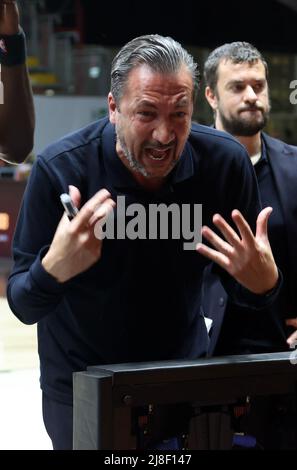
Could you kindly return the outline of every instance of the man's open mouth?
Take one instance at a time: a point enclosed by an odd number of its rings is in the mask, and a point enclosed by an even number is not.
[[[155,161],[160,161],[164,160],[167,156],[170,150],[170,148],[160,150],[149,148],[151,149],[147,149],[149,158]]]

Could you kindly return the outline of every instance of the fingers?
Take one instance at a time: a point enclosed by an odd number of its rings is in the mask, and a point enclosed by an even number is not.
[[[268,221],[271,214],[273,210],[272,207],[267,207],[261,211],[258,216],[257,220],[256,237],[263,238],[268,238]]]
[[[253,245],[255,238],[251,229],[249,225],[239,210],[233,210],[232,214],[232,218],[236,225],[239,231],[242,240],[249,245]],[[231,245],[235,247],[239,247],[241,241],[237,234],[227,222],[217,213],[213,218],[214,224],[219,228],[227,242]],[[257,220],[256,238],[268,238],[267,231],[268,233],[268,219],[271,214],[273,209],[271,207],[267,207],[259,213]]]
[[[221,267],[225,269],[229,272],[230,266],[230,261],[228,257],[221,253],[201,243],[196,244],[196,249],[198,253],[206,257],[220,265]]]
[[[240,254],[245,246],[245,250],[253,249],[255,245],[255,238],[249,225],[239,210],[232,210],[232,218],[238,229],[240,234],[240,238],[235,231],[225,220],[220,214],[215,214],[213,217],[213,222],[225,238],[226,242],[207,227],[202,227],[202,235],[219,251],[223,254],[229,257],[233,255],[236,252]],[[259,233],[263,234],[267,236],[267,222],[272,209],[273,208],[267,208],[262,210],[257,219],[257,226]]]
[[[231,256],[233,252],[233,248],[231,245],[231,241],[230,244],[226,242],[221,238],[213,231],[209,228],[209,227],[206,226],[202,227],[202,233],[203,237],[207,239],[216,249],[227,256]],[[229,239],[230,241],[230,237],[228,237]]]
[[[232,260],[242,252],[242,241],[234,230],[225,220],[220,214],[215,214],[213,218],[214,223],[224,236],[225,240],[220,237],[213,231],[209,227],[205,226],[202,229],[202,234],[213,246],[216,250],[209,247],[201,243],[197,244],[196,249],[199,253],[205,256],[218,264],[230,273],[232,269]],[[233,211],[236,221],[241,228],[243,233],[247,232],[249,237],[248,229],[250,231],[248,224],[245,225],[245,221],[239,211]]]
[[[232,218],[236,225],[240,233],[241,238],[249,245],[253,245],[254,243],[254,236],[251,229],[249,225],[239,210],[233,210],[232,213]]]
[[[237,209],[232,212],[232,217],[240,233],[241,239],[235,231],[225,220],[220,214],[215,214],[213,218],[213,222],[223,235],[225,239],[230,245],[236,249],[240,249],[243,239],[247,244],[252,245],[254,241],[254,237],[250,227],[242,215]],[[210,229],[209,229],[202,232],[203,236],[204,236],[215,246],[219,249],[223,248],[224,253],[231,253],[229,249],[226,252],[226,246],[221,244],[220,243],[220,247],[214,243],[215,237],[210,238]],[[221,239],[218,237],[219,241]]]
[[[115,202],[111,199],[109,198],[102,204],[98,206],[95,211],[89,222],[89,224],[93,226],[96,222],[101,221],[101,223],[106,220],[106,219],[110,213],[114,208],[116,206]]]
[[[297,331],[295,331],[287,338],[287,342],[290,347],[291,348],[295,347],[297,343]],[[297,329],[297,318],[288,318],[290,319],[286,319],[285,322],[287,326],[291,326]]]
[[[294,332],[294,333],[290,335],[287,339],[287,344],[291,347],[289,348],[294,348],[297,344],[297,331]]]
[[[213,217],[213,222],[216,226],[221,232],[224,236],[225,240],[232,246],[236,246],[240,244],[240,239],[237,234],[233,229],[225,220],[220,214],[215,214]]]
[[[80,207],[81,197],[80,190],[79,192],[78,188],[72,185],[69,185],[69,194],[75,206],[78,208]]]
[[[65,211],[64,210],[63,216],[61,218],[57,227],[57,231],[60,230],[65,231],[65,228],[69,226],[70,222],[68,217]]]
[[[110,193],[106,189],[102,189],[95,194],[90,200],[86,202],[74,219],[71,221],[73,231],[79,231],[83,227],[93,225],[95,221],[106,215],[115,205],[114,201],[112,201]]]

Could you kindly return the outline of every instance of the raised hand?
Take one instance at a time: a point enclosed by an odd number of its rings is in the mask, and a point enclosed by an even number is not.
[[[232,218],[238,229],[240,237],[232,228],[219,214],[214,215],[213,222],[223,235],[224,239],[220,237],[208,227],[204,226],[202,229],[202,235],[212,244],[215,250],[201,243],[197,244],[196,248],[199,253],[207,257],[218,264],[223,268],[241,284],[252,292],[258,294],[265,294],[276,286],[278,278],[278,271],[274,259],[268,238],[267,229],[268,219],[272,211],[272,207],[267,207],[261,211],[257,218],[256,231],[255,237],[249,225],[240,212],[237,210],[232,211]]]
[[[95,224],[108,214],[115,207],[115,203],[111,198],[107,190],[103,189],[98,192],[88,201],[83,206],[73,220],[69,221],[65,213],[62,217],[58,226],[49,250],[42,260],[42,264],[45,270],[55,278],[59,282],[64,282],[86,270],[100,259],[103,241],[95,237],[94,228]],[[80,206],[80,194],[78,189],[73,186],[69,186],[70,194],[76,207]]]
[[[7,35],[11,35],[19,33],[19,13],[16,1],[12,0],[0,0],[0,34]]]

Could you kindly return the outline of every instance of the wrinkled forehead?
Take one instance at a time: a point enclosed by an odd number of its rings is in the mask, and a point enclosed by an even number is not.
[[[165,90],[183,89],[188,90],[192,93],[194,89],[194,81],[191,73],[187,66],[183,64],[175,71],[171,72],[156,70],[152,67],[146,64],[140,64],[132,69],[128,75],[125,88],[125,92],[133,93],[137,90],[161,89]]]

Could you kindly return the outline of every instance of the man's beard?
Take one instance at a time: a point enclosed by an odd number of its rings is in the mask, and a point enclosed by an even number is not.
[[[137,161],[134,156],[129,150],[127,146],[124,138],[118,126],[116,126],[116,132],[117,140],[119,143],[123,152],[124,156],[128,162],[131,169],[139,173],[145,177],[149,179],[150,175],[147,171],[144,166]]]
[[[260,120],[246,119],[241,119],[240,115],[237,117],[232,116],[227,118],[221,111],[220,114],[220,118],[225,131],[231,134],[231,135],[240,136],[250,137],[256,134],[264,128],[267,123],[269,115],[269,109],[266,112],[261,109],[257,108],[246,108],[249,109],[258,109],[262,112],[262,117]]]
[[[134,156],[130,151],[127,146],[125,140],[125,139],[121,132],[120,127],[116,125],[115,131],[116,131],[117,140],[119,143],[123,152],[124,156],[129,164],[130,168],[134,171],[139,173],[143,176],[147,178],[152,178],[155,176],[150,173],[147,170]],[[178,163],[179,159],[179,158],[172,161],[167,171],[161,176],[165,178],[176,165]]]

